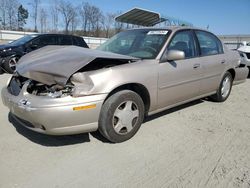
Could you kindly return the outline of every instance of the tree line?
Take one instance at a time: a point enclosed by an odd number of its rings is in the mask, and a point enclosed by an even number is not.
[[[115,22],[115,17],[122,12],[109,13],[105,13],[98,7],[87,2],[81,2],[76,5],[69,1],[65,0],[51,0],[49,6],[45,6],[40,0],[30,0],[29,6],[25,7],[17,0],[0,0],[0,29],[8,30],[22,30],[39,32],[43,33],[52,32],[81,35],[88,36],[101,37],[105,37],[109,38],[126,27],[127,28],[131,27],[130,25],[121,23]],[[33,21],[27,27],[27,20]],[[28,7],[32,7],[32,9],[28,11]]]
[[[0,28],[4,29],[15,30],[23,30],[24,26],[29,15],[28,10],[23,7],[17,0],[0,0]]]

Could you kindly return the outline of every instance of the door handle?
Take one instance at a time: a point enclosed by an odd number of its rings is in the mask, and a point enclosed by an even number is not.
[[[200,64],[194,64],[193,67],[195,69],[200,68]]]
[[[221,64],[225,64],[226,62],[226,60],[222,60],[221,63]]]

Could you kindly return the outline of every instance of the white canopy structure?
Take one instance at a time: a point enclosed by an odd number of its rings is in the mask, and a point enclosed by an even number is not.
[[[147,10],[139,8],[134,8],[116,17],[115,19],[117,22],[121,22],[125,23],[132,24],[149,27],[153,26],[162,22],[167,22],[169,26],[170,25],[179,25],[192,26],[192,24],[188,22],[177,19],[171,17],[161,16],[161,14]]]

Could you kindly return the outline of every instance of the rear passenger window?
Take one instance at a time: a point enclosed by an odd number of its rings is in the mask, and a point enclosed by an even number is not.
[[[59,36],[58,38],[60,46],[61,45],[72,45],[72,41],[71,36]]]
[[[73,45],[87,48],[88,47],[83,38],[79,37],[73,37]]]
[[[223,53],[222,45],[219,39],[212,34],[204,31],[198,31],[194,32],[196,33],[199,43],[200,47],[200,52],[202,56],[213,55]]]

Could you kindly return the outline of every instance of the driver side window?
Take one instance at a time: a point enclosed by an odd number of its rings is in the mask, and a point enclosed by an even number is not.
[[[191,31],[180,31],[182,32],[178,32],[172,39],[168,47],[168,50],[179,50],[184,52],[185,54],[185,58],[189,58],[196,57],[195,43],[193,35]]]

